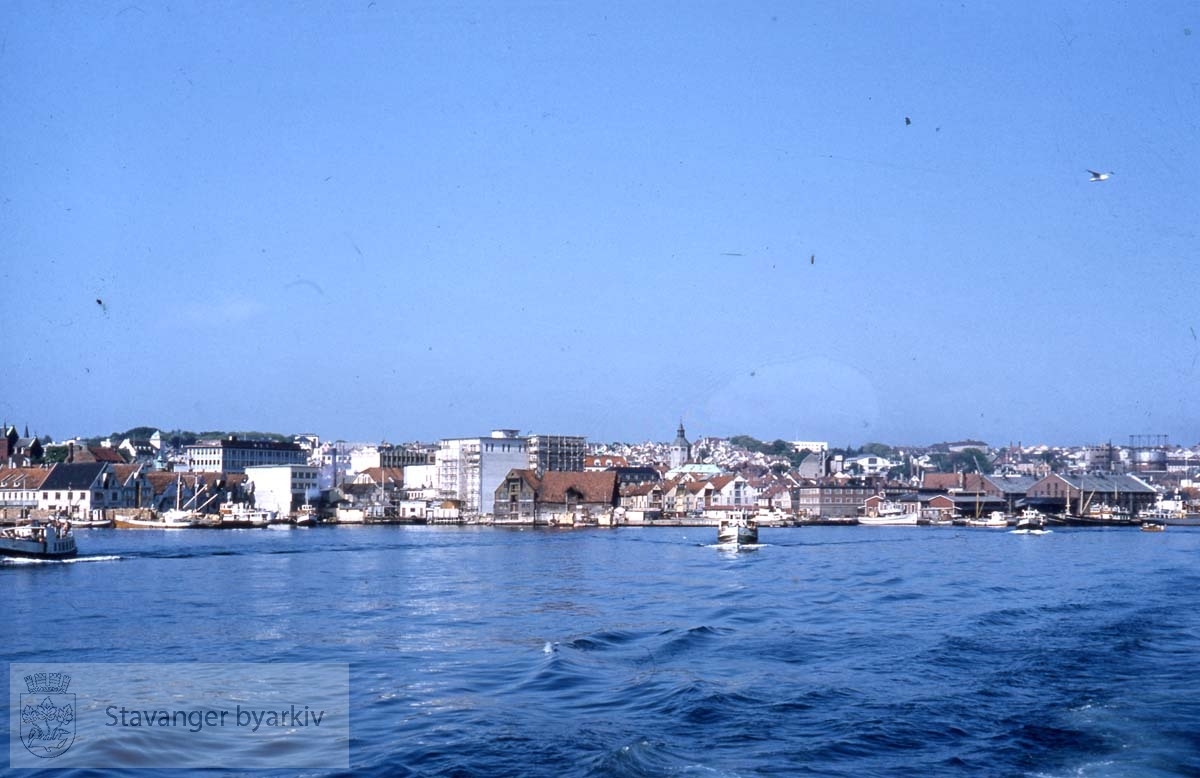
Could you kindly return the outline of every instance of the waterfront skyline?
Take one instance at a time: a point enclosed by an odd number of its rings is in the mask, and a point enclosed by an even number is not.
[[[1045,9],[875,5],[798,9],[788,4],[423,6],[377,2],[306,7],[125,4],[56,7],[17,3],[1,7],[0,94],[10,119],[0,129],[0,273],[13,310],[0,386],[0,416],[50,435],[105,434],[147,422],[188,429],[265,429],[363,440],[456,438],[506,426],[606,440],[668,439],[679,418],[694,434],[920,445],[969,437],[994,443],[1088,444],[1156,432],[1183,446],[1200,441],[1200,324],[1194,313],[1197,193],[1200,17],[1190,3]],[[1089,170],[1115,173],[1092,183]]]

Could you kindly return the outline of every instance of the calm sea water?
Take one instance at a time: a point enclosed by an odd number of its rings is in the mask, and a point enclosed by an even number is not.
[[[79,531],[82,561],[0,565],[2,653],[7,661],[82,662],[349,662],[351,669],[352,773],[370,775],[548,776],[779,775],[858,776],[1153,776],[1200,775],[1200,532],[1062,529],[1041,537],[978,529],[836,527],[762,530],[760,549],[732,553],[715,547],[710,529],[528,530],[449,527],[345,527],[254,531]]]

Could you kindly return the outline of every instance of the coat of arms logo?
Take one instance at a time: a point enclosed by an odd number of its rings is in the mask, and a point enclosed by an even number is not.
[[[71,681],[71,676],[55,672],[40,672],[24,676],[29,692],[20,694],[21,737],[22,743],[29,752],[41,758],[54,758],[67,751],[74,741],[75,729],[76,696],[72,693],[68,694],[67,689]]]

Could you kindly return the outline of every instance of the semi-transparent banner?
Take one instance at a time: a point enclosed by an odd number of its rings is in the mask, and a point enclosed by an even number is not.
[[[112,663],[12,663],[9,672],[10,766],[16,768],[140,768],[349,769],[349,665],[324,663]]]

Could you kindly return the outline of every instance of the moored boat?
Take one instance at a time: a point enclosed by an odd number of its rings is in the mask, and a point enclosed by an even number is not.
[[[1155,505],[1140,512],[1136,518],[1168,526],[1200,526],[1200,514],[1189,513],[1183,500],[1178,495],[1173,499],[1160,499]]]
[[[100,518],[101,519],[77,519],[72,522],[73,528],[103,528],[112,527],[114,523],[113,520]]]
[[[917,525],[920,519],[920,514],[916,512],[906,513],[900,505],[895,503],[883,503],[877,508],[858,518],[857,523],[862,525],[881,526],[898,526]]]
[[[987,528],[992,529],[1007,528],[1008,524],[1008,519],[1001,511],[992,511],[987,518],[975,518],[967,520],[966,526]]]
[[[154,529],[184,529],[197,527],[198,517],[194,512],[178,509],[170,509],[160,514],[152,513],[146,516],[117,514],[114,521],[116,527],[121,528]]]
[[[1067,523],[1085,526],[1136,526],[1141,523],[1126,509],[1101,503],[1087,508],[1082,512],[1067,518]]]
[[[276,514],[272,511],[258,508],[242,503],[226,502],[221,505],[215,519],[202,522],[199,526],[218,528],[255,528],[268,526],[274,519]]]
[[[754,544],[758,543],[758,526],[756,520],[744,512],[739,511],[728,516],[721,518],[718,527],[717,544],[734,544],[739,545]]]
[[[43,524],[36,523],[0,529],[0,555],[39,559],[64,559],[76,556],[77,550],[75,539],[69,522],[62,521]]]
[[[296,526],[311,526],[317,522],[318,518],[315,507],[309,503],[305,503],[300,508],[293,521]]]

